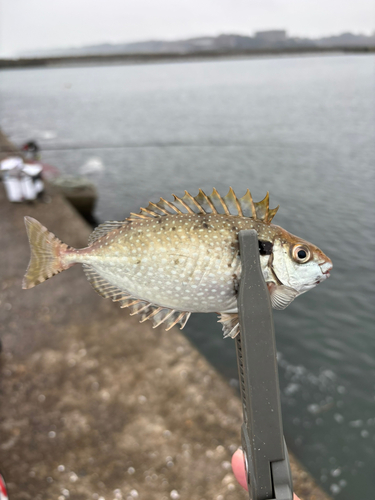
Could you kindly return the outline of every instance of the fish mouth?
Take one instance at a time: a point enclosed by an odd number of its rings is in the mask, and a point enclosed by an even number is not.
[[[321,277],[315,282],[315,285],[317,285],[321,283],[330,277],[330,274],[328,270],[327,272],[323,273]]]
[[[330,277],[330,271],[332,270],[332,266],[333,267],[331,262],[326,262],[320,265],[322,275],[316,282],[316,284],[318,284],[327,279]]]

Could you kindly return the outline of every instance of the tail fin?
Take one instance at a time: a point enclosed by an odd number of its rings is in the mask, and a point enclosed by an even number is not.
[[[64,244],[35,219],[30,217],[25,217],[24,219],[30,244],[31,256],[28,268],[23,280],[22,289],[29,289],[68,268],[71,264],[66,265],[62,263],[61,253],[69,247]]]

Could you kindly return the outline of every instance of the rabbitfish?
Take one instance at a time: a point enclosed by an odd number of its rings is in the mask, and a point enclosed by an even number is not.
[[[31,288],[77,263],[81,263],[88,280],[96,291],[102,296],[119,302],[121,307],[129,307],[132,314],[139,314],[142,320],[151,319],[155,327],[163,323],[168,329],[178,323],[183,328],[192,312],[217,312],[223,325],[224,335],[234,337],[239,332],[237,302],[237,292],[241,274],[241,262],[239,254],[238,234],[240,230],[255,229],[258,236],[261,266],[274,309],[283,309],[292,302],[295,297],[309,290],[329,277],[332,266],[331,260],[316,246],[271,223],[278,209],[269,209],[269,194],[260,202],[254,203],[249,191],[239,200],[231,189],[223,199],[215,189],[209,197],[201,189],[195,198],[186,192],[182,199],[174,195],[174,202],[169,202],[162,198],[158,203],[151,203],[138,214],[133,214],[124,221],[105,222],[97,227],[89,238],[89,244],[86,248],[74,249],[64,244],[32,217],[24,217],[31,248],[31,259],[23,283],[23,288]]]

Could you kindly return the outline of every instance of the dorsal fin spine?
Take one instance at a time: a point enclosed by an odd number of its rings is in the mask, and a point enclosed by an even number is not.
[[[148,209],[141,207],[140,210],[154,217],[156,217],[160,215]]]
[[[236,205],[238,213],[239,216],[243,217],[243,214],[241,206],[238,199],[233,190],[231,186],[230,188],[230,192],[232,193],[235,200]]]
[[[268,217],[267,222],[270,223],[271,223],[271,222],[273,218],[276,214],[279,208],[279,204],[276,208],[272,209],[270,209],[268,213]]]
[[[208,196],[204,193],[202,189],[199,189],[199,193],[204,197],[207,203],[210,207],[212,211],[212,213],[216,214],[218,213],[212,202]],[[185,193],[187,193],[188,194],[186,190]]]
[[[264,201],[264,205],[266,210],[266,218],[268,217],[269,207],[269,192],[267,191]]]
[[[226,204],[225,203],[223,199],[216,189],[217,188],[213,188],[213,194],[218,197],[218,198],[222,205],[226,215],[231,215]]]
[[[187,191],[185,191],[186,197],[187,195],[198,209],[200,213],[205,214],[207,213],[204,209],[194,197]]]
[[[148,216],[141,214],[136,214],[132,212],[130,214],[135,217],[143,219],[149,219],[149,216]]]
[[[259,202],[255,203],[256,213],[256,218],[265,222],[269,222],[267,220],[269,208],[269,194],[268,191],[264,199]]]
[[[173,204],[169,202],[163,198],[160,198],[160,200],[173,210],[177,213],[181,214],[182,212]]]
[[[154,207],[158,210],[159,210],[165,214],[165,215],[169,215],[169,212],[163,208],[154,203],[151,202],[148,204]]]
[[[174,199],[180,203],[190,214],[194,214],[193,210],[180,198],[173,194]]]
[[[248,188],[247,192],[249,195],[251,202],[251,206],[253,218],[256,219],[256,210],[255,205],[250,191]]]
[[[150,202],[147,208],[141,208],[141,213],[137,214],[133,213],[126,221],[136,221],[140,219],[144,219],[157,218],[166,215],[173,215],[215,214],[223,214],[222,209],[226,215],[237,215],[240,217],[249,217],[267,224],[270,224],[279,207],[272,209],[269,208],[269,193],[259,202],[254,202],[251,194],[248,188],[243,197],[239,199],[236,195],[232,187],[230,187],[229,191],[224,198],[219,194],[215,187],[209,197],[200,188],[198,194],[195,198],[186,190],[183,198],[173,194],[175,203],[166,200],[162,197],[157,204]],[[100,230],[93,241],[110,231],[118,228],[119,222]]]

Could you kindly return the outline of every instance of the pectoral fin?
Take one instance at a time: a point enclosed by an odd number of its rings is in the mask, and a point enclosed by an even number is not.
[[[267,283],[273,308],[279,310],[285,309],[295,298],[298,294],[298,292],[291,288],[284,285],[277,285],[273,283]]]

